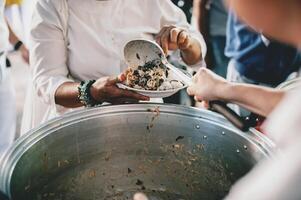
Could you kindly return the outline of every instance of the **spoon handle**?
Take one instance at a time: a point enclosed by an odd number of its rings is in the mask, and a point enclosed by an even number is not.
[[[209,103],[212,110],[217,112],[224,116],[227,120],[229,120],[233,125],[239,129],[244,132],[248,131],[248,130],[254,125],[244,118],[240,116],[236,113],[230,108],[229,108],[225,102],[217,101],[212,101]]]
[[[221,114],[235,126],[239,129],[245,132],[249,130],[250,126],[251,128],[253,126],[246,120],[233,111],[232,109],[228,107],[226,103],[221,101],[211,101],[209,103],[212,110],[217,112]],[[180,70],[174,66],[167,62],[167,63],[164,64],[175,74],[186,84],[184,85],[191,86],[192,84],[192,78],[188,76]]]
[[[165,64],[167,67],[168,68],[175,74],[176,74],[185,85],[190,86],[193,84],[192,79],[191,77],[187,75],[182,71],[171,64],[167,62]]]

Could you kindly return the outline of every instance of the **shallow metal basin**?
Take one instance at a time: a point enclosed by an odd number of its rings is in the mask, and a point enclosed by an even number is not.
[[[150,104],[138,104],[136,105],[108,106],[75,112],[54,120],[20,138],[2,159],[0,165],[0,189],[15,200],[98,200],[111,199],[118,200],[131,199],[136,192],[142,192],[147,195],[149,199],[159,200],[180,200],[221,199],[227,194],[233,183],[243,176],[259,161],[270,157],[274,144],[255,130],[245,133],[236,129],[221,116],[209,111],[176,105]]]

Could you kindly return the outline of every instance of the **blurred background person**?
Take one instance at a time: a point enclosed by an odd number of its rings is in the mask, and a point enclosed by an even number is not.
[[[9,25],[10,35],[10,45],[8,45],[7,58],[7,63],[10,68],[10,75],[13,83],[14,89],[19,92],[15,92],[16,104],[17,117],[16,124],[16,138],[20,136],[21,123],[23,115],[24,105],[24,99],[26,99],[26,91],[31,88],[28,88],[28,81],[30,80],[29,65],[29,52],[27,48],[25,48],[29,46],[29,42],[28,37],[30,29],[30,25],[33,10],[36,0],[10,0],[6,1],[5,14],[7,21]],[[15,46],[18,42],[17,48],[16,50]]]
[[[15,127],[16,117],[14,95],[14,91],[10,77],[9,70],[6,65],[6,53],[9,43],[9,33],[7,25],[4,14],[5,5],[5,1],[1,0],[0,3],[0,111],[1,109],[0,116],[0,154],[13,142],[15,135]]]
[[[27,46],[29,45],[30,26],[33,12],[35,4],[36,4],[37,0],[6,0],[6,10],[5,14],[13,29],[24,43],[26,47]]]
[[[16,35],[10,26],[8,20],[5,19],[4,10],[10,6],[15,3],[21,3],[17,2],[8,1],[6,2],[2,0],[0,3],[0,61],[1,59],[0,66],[0,121],[0,153],[6,149],[14,140],[16,136],[16,104],[14,82],[12,79],[11,70],[11,64],[7,58],[7,55],[10,44],[13,48],[13,51],[19,51],[25,61],[28,62],[29,55],[26,47]]]
[[[298,72],[301,66],[301,57],[298,49],[290,46],[273,40],[269,40],[260,33],[256,32],[249,26],[242,22],[237,16],[233,10],[231,10],[228,18],[227,35],[227,40],[225,54],[231,59],[228,66],[227,80],[231,81],[231,82],[246,83],[271,87],[275,87],[286,80],[293,72]],[[251,113],[244,109],[236,106],[234,108],[241,116],[247,116]]]
[[[225,56],[226,36],[226,30],[227,26],[228,12],[224,4],[224,0],[194,0],[194,16],[195,22],[199,30],[204,36],[206,43],[208,47],[208,51],[206,59],[207,65],[208,68],[213,70],[214,72],[223,77],[226,77],[229,58]]]
[[[29,64],[29,52],[27,46],[24,41],[26,41],[25,36],[25,32],[23,28],[23,18],[20,13],[21,13],[21,8],[23,1],[24,0],[6,0],[5,7],[5,15],[8,26],[9,31],[9,35],[10,49],[8,46],[8,50],[12,52],[18,52],[26,63]],[[7,65],[9,66],[11,65],[9,59],[7,61]]]
[[[25,44],[25,45],[29,46],[30,28],[32,18],[32,16],[34,9],[35,5],[38,0],[22,0],[21,4],[20,5],[20,13],[22,21],[23,33],[23,40]]]
[[[8,21],[7,24],[9,31],[9,41],[10,43],[13,47],[13,52],[19,52],[24,61],[28,64],[29,64],[29,51],[25,45],[18,37],[14,32],[11,27]],[[7,61],[8,68],[9,67],[11,67],[10,61]]]

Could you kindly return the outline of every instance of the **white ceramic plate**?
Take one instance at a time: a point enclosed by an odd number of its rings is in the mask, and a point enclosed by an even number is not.
[[[189,86],[185,85],[179,88],[169,90],[157,91],[149,90],[137,89],[133,88],[121,83],[119,83],[116,85],[120,88],[129,90],[134,91],[140,94],[147,96],[151,98],[165,98],[173,95],[183,89],[187,88]],[[177,74],[171,74],[173,73],[169,72],[172,80],[177,80],[181,82],[182,82],[180,78],[175,75]],[[188,72],[185,71],[184,74],[185,72],[188,76]],[[190,73],[189,76],[191,76]]]
[[[175,94],[179,91],[186,88],[188,86],[184,86],[180,88],[170,90],[158,91],[145,90],[137,89],[132,88],[123,84],[119,83],[120,84],[117,84],[119,88],[125,89],[137,92],[138,93],[147,96],[151,98],[165,98],[171,96]]]

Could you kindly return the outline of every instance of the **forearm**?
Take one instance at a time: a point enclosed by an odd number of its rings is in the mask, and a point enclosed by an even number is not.
[[[202,49],[201,45],[197,39],[193,38],[191,43],[187,49],[181,51],[182,58],[185,63],[189,65],[193,65],[199,62],[202,58]]]
[[[285,93],[285,92],[280,90],[263,87],[253,85],[243,84],[235,84],[230,83],[223,90],[219,92],[221,96],[219,97],[223,100],[227,102],[231,102],[241,106],[255,113],[259,114],[263,116],[268,116],[274,109],[282,99]]]
[[[69,108],[73,108],[82,107],[83,105],[80,101],[78,97],[79,95],[78,86],[79,88],[80,83],[69,82],[65,82],[67,83],[63,83],[56,91],[55,96],[55,103],[62,106]]]
[[[6,21],[9,32],[9,40],[10,44],[15,45],[19,40],[19,39],[14,32],[10,26],[7,20]]]
[[[198,29],[203,35],[207,33],[207,29],[208,29],[206,25],[207,24],[206,21],[208,20],[207,16],[208,10],[206,9],[206,5],[208,2],[208,0],[194,0],[193,5],[193,14],[194,18],[196,21],[197,27]]]
[[[200,32],[200,26],[199,28],[200,21],[201,11],[200,7],[201,9],[201,1],[203,0],[193,0],[193,16],[196,21],[197,27]]]

